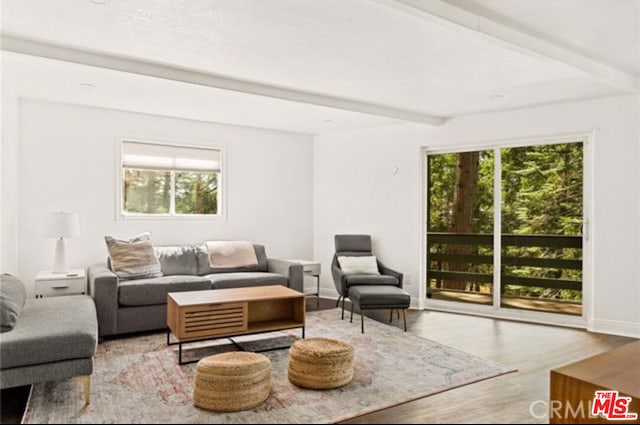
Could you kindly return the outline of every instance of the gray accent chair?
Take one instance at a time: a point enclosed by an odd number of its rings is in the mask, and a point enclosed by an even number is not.
[[[356,286],[368,286],[370,285],[394,287],[402,290],[403,284],[403,274],[392,269],[386,266],[377,259],[378,269],[381,275],[348,275],[343,272],[338,261],[338,256],[370,256],[374,255],[372,251],[371,235],[355,234],[340,234],[334,236],[335,248],[335,253],[333,257],[331,269],[334,284],[339,296],[336,306],[337,307],[342,300],[342,319],[344,319],[345,298],[349,298],[349,288]]]
[[[284,260],[267,258],[264,245],[253,244],[258,264],[255,266],[230,269],[211,268],[205,245],[168,246],[154,247],[164,275],[160,277],[123,280],[110,270],[109,264],[101,263],[90,267],[88,271],[89,291],[95,301],[98,319],[99,335],[103,337],[135,332],[166,329],[167,325],[166,306],[167,294],[171,292],[205,290],[253,286],[282,285],[303,293],[303,268],[301,264]]]

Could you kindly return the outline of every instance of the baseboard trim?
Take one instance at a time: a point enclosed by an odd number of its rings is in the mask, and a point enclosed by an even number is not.
[[[589,321],[587,329],[591,332],[601,333],[615,335],[640,339],[640,323],[602,319],[594,319]]]

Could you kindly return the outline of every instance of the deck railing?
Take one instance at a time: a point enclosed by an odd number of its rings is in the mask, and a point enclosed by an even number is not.
[[[582,250],[582,236],[546,235],[526,235],[504,234],[501,238],[502,249],[501,266],[501,285],[503,293],[505,286],[510,285],[555,289],[582,290],[582,281],[558,278],[517,276],[506,272],[506,267],[510,266],[519,267],[533,267],[564,270],[582,270],[582,259],[552,258],[529,257],[523,256],[513,256],[508,253],[507,247],[537,247],[554,249],[573,248]],[[447,246],[458,245],[493,247],[493,234],[469,234],[434,232],[428,232],[427,237],[427,282],[436,279],[440,281],[452,281],[476,283],[493,283],[493,273],[479,273],[475,272],[443,270],[442,263],[467,263],[471,269],[473,265],[486,264],[493,265],[493,255],[466,253],[447,253]]]

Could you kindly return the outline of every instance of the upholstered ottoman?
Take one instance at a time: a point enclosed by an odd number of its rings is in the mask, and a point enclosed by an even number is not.
[[[353,364],[354,350],[352,346],[346,343],[332,339],[324,338],[309,338],[297,341],[291,347],[289,351],[288,378],[291,383],[298,386],[311,389],[326,389],[337,388],[345,385],[353,379]]]
[[[406,317],[405,310],[410,306],[410,294],[396,286],[386,285],[359,285],[350,287],[348,295],[351,302],[351,317],[350,321],[352,322],[354,305],[358,307],[361,311],[361,332],[364,333],[364,316],[363,311],[369,309],[390,309],[392,314],[392,310],[402,310],[404,325],[404,331],[407,331],[406,322]]]
[[[271,362],[265,355],[249,352],[230,352],[206,357],[200,360],[196,367],[195,383],[193,394],[193,401],[196,406],[213,411],[236,411],[245,410],[262,404],[269,397],[271,385]]]

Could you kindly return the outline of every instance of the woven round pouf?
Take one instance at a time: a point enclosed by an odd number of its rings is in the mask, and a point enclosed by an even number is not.
[[[291,347],[289,351],[288,378],[291,383],[298,386],[311,389],[328,389],[340,387],[350,382],[353,377],[353,364],[354,350],[352,346],[346,343],[332,339],[324,338],[309,338],[297,341]]]
[[[269,397],[271,385],[271,364],[269,359],[264,355],[248,352],[230,352],[206,357],[200,360],[196,366],[195,383],[193,393],[193,401],[196,406],[209,410],[230,412],[248,409],[262,404]]]

